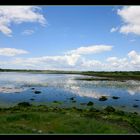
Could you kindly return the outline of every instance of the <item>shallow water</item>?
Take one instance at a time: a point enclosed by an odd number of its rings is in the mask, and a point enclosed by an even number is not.
[[[86,76],[67,74],[42,74],[14,72],[0,72],[0,107],[6,107],[13,106],[20,102],[25,101],[30,102],[34,104],[47,104],[47,105],[51,103],[55,100],[56,101],[61,101],[63,102],[63,106],[74,106],[85,107],[79,104],[82,103],[86,103],[90,101],[93,101],[96,108],[103,108],[107,106],[108,105],[114,106],[116,108],[120,108],[127,111],[131,111],[133,112],[135,111],[140,113],[140,82],[131,80],[125,82],[115,81],[90,81],[76,80],[77,76],[79,78],[86,77],[88,76]],[[99,101],[100,96],[107,96],[109,100],[103,101]],[[40,94],[36,94],[33,92],[37,90],[42,92]],[[118,99],[112,99],[112,95],[113,96],[121,97]],[[74,97],[75,103],[73,103],[71,99],[69,98]],[[134,108],[133,105],[138,105],[138,107]],[[31,89],[34,88],[36,89]]]

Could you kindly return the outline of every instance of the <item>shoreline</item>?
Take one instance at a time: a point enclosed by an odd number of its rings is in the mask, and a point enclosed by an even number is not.
[[[136,80],[140,81],[140,71],[110,71],[112,72],[106,71],[71,71],[55,70],[34,70],[18,69],[0,69],[0,72],[19,72],[19,73],[21,72],[41,74],[74,74],[88,76],[92,76],[90,77],[92,78],[87,78],[83,79],[85,78],[77,79],[78,80],[89,80],[87,81],[104,80],[120,81],[131,80]],[[91,77],[93,76],[100,77],[101,79],[94,78]]]

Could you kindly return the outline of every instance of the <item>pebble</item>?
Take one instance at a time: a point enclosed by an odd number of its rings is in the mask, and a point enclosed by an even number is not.
[[[42,133],[42,130],[38,130],[38,133]]]

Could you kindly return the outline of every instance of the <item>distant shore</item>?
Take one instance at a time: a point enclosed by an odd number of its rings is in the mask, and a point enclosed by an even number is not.
[[[91,80],[89,81],[96,80],[140,80],[140,71],[72,71],[56,70],[36,70],[20,69],[0,69],[0,72],[26,72],[48,74],[77,74],[90,76],[103,77],[99,79],[92,77],[85,78],[83,79],[78,79],[81,80]]]

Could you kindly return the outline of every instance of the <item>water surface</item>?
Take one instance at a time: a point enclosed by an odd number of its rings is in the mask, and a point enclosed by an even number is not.
[[[135,111],[140,113],[140,82],[138,81],[131,80],[120,82],[122,81],[92,81],[76,80],[76,78],[88,77],[86,76],[77,75],[71,74],[38,74],[34,73],[12,72],[0,72],[0,107],[8,107],[13,106],[20,102],[25,101],[30,102],[33,104],[47,104],[47,105],[53,102],[54,100],[63,102],[63,106],[74,106],[85,107],[80,103],[88,103],[89,101],[93,101],[96,108],[103,108],[107,106],[108,105],[114,106],[116,108],[120,108],[127,111],[131,111],[133,112]],[[99,101],[100,96],[107,96],[108,100],[104,101]],[[118,99],[112,99],[112,95],[113,96],[121,97]],[[37,90],[42,92],[38,94],[33,93]],[[72,102],[74,101],[69,99],[73,97],[76,102]],[[133,105],[138,105],[138,107],[133,107]],[[31,89],[34,88],[36,89]]]

